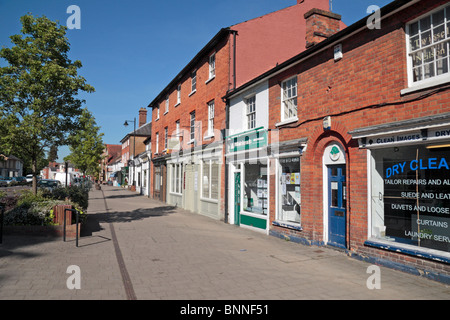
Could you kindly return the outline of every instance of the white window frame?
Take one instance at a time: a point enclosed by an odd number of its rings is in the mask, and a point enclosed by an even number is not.
[[[158,131],[155,135],[156,144],[155,147],[155,154],[158,154],[159,152],[159,133]]]
[[[177,88],[177,102],[175,106],[178,106],[181,102],[181,84],[179,84]]]
[[[213,54],[209,56],[209,80],[211,80],[215,78],[216,72],[216,53],[213,53]]]
[[[450,6],[446,4],[419,17],[413,20],[406,25],[406,40],[408,88],[401,91],[402,94],[445,83],[450,81]],[[414,81],[413,60],[413,54],[425,53],[425,50],[434,49],[441,44],[446,45],[447,51],[446,58],[438,60],[447,60],[447,72],[439,75],[437,75],[436,51],[433,50],[433,60],[434,76],[425,79],[424,66],[426,63],[422,63],[421,67],[422,73],[422,79],[420,80]],[[418,29],[417,33],[419,44],[420,45],[421,34],[427,32],[429,29],[421,30],[420,25],[420,21],[430,16],[430,43],[413,51],[411,45],[412,37],[416,37],[416,33],[411,37],[411,29],[414,24],[418,24]],[[444,10],[444,20],[443,25],[436,26],[433,22],[433,15],[442,10]],[[435,42],[433,38],[433,31],[437,28],[443,26],[444,38]]]
[[[195,110],[190,113],[190,142],[194,142],[195,140]]]
[[[281,122],[284,122],[298,120],[298,106],[297,102],[298,92],[298,83],[297,76],[295,76],[285,80],[281,83]],[[285,117],[285,108],[289,109],[293,107],[291,106],[286,105],[292,101],[293,102],[295,101],[296,110],[295,115],[293,113],[293,115],[289,117]],[[284,88],[287,83],[294,81],[295,79],[295,85],[291,85],[285,90]],[[294,94],[291,96],[286,96],[285,91],[293,91]]]
[[[160,109],[159,105],[156,107],[157,111],[155,122],[157,120],[159,120],[160,116]]]
[[[254,95],[247,98],[245,98],[246,110],[246,116],[247,128],[248,130],[256,128],[256,95]]]
[[[213,100],[208,103],[208,127],[207,136],[210,137],[214,136],[214,124],[215,108],[215,104],[214,100]]]
[[[171,177],[171,181],[170,192],[174,194],[181,195],[182,193],[182,184],[183,164],[181,163],[175,163],[171,165],[171,172],[172,176]]]
[[[195,91],[196,93],[197,77],[197,70],[196,70],[191,73],[191,93],[192,95]]]
[[[164,129],[164,150],[167,150],[168,144],[168,129],[167,125]]]
[[[169,112],[169,95],[167,95],[165,101],[165,111],[164,115],[165,114]]]
[[[219,200],[220,188],[220,165],[218,160],[216,159],[203,159],[201,163],[201,199],[217,202]],[[213,171],[212,170],[213,164],[217,166],[218,170],[217,175],[217,188],[216,192],[217,198],[213,197],[212,186],[212,175]],[[208,189],[208,193],[205,197],[204,193],[204,189],[205,185],[204,176],[205,164],[207,164],[208,170],[208,178],[209,176],[207,183]]]

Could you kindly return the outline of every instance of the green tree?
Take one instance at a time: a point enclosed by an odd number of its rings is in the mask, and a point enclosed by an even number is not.
[[[100,128],[96,123],[95,119],[90,111],[85,108],[82,112],[79,123],[80,123],[80,129],[68,139],[69,143],[70,154],[64,158],[65,161],[69,161],[84,174],[96,176],[100,169],[99,165],[101,160],[104,147],[102,139],[104,134],[100,132]]]
[[[58,147],[55,145],[51,145],[50,148],[47,159],[49,163],[50,162],[53,162],[57,160],[58,158]]]
[[[39,171],[39,161],[52,145],[57,146],[66,144],[67,137],[77,130],[84,100],[76,98],[80,91],[94,92],[94,88],[86,83],[85,79],[77,74],[82,65],[80,61],[71,61],[68,57],[70,45],[66,36],[67,27],[58,24],[45,17],[35,17],[30,14],[21,17],[22,28],[21,33],[10,37],[13,44],[12,48],[1,48],[0,56],[9,64],[5,67],[0,68],[0,124],[3,128],[3,133],[0,137],[0,148],[6,154],[25,154],[29,156],[33,176],[33,192],[37,193],[36,175]]]

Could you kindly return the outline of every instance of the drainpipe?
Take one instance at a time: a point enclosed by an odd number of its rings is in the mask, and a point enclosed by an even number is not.
[[[228,166],[226,158],[226,147],[227,149],[226,141],[226,137],[228,132],[229,124],[229,101],[227,98],[225,101],[225,130],[224,130],[222,135],[223,143],[223,147],[222,149],[224,153],[224,157],[225,172],[224,176],[225,182],[225,207],[224,222],[228,224],[228,199],[229,201],[228,191],[229,187]]]
[[[229,180],[228,173],[229,173],[228,166],[225,155],[226,153],[226,140],[225,138],[227,135],[229,127],[229,99],[222,99],[225,103],[225,129],[222,134],[223,144],[224,159],[225,171],[224,177],[225,181],[225,205],[224,222],[228,224],[228,202],[229,198],[228,193]],[[233,30],[229,30],[233,35],[233,51],[232,53],[233,57],[232,82],[233,80],[232,87],[228,87],[228,92],[232,91],[232,90],[236,89],[236,39],[237,31]]]
[[[237,31],[233,31],[233,39],[234,43],[233,48],[233,83],[233,90],[236,89],[236,39]]]

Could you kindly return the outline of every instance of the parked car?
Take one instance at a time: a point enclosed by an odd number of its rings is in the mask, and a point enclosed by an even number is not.
[[[25,177],[13,177],[12,180],[12,184],[15,185],[23,185],[27,184],[27,181]]]
[[[28,183],[31,184],[32,182],[33,175],[31,174],[29,174],[25,177]],[[41,178],[40,176],[36,176],[37,183]]]
[[[8,185],[8,184],[5,179],[4,177],[0,176],[0,187],[7,187]]]
[[[56,180],[48,179],[42,179],[38,181],[38,188],[43,188],[47,189],[51,191],[56,188],[61,187],[61,185],[60,181]]]
[[[14,185],[13,180],[11,177],[5,177],[4,176],[3,181],[6,181],[7,182],[7,186],[9,186]]]

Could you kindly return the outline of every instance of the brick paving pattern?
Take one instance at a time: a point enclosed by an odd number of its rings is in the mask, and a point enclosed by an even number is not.
[[[381,267],[381,289],[368,290],[366,283],[369,276],[366,269],[371,265],[349,257],[343,253],[326,247],[304,246],[224,223],[156,201],[121,188],[102,186],[102,190],[92,190],[90,194],[88,223],[82,232],[78,248],[72,238],[65,242],[58,238],[4,235],[0,250],[0,300],[38,299],[129,300],[316,300],[347,299],[351,300],[394,299],[450,299],[450,289],[448,285],[387,268]],[[71,265],[79,266],[81,275],[81,289],[68,289],[66,282],[71,275],[66,270]]]

